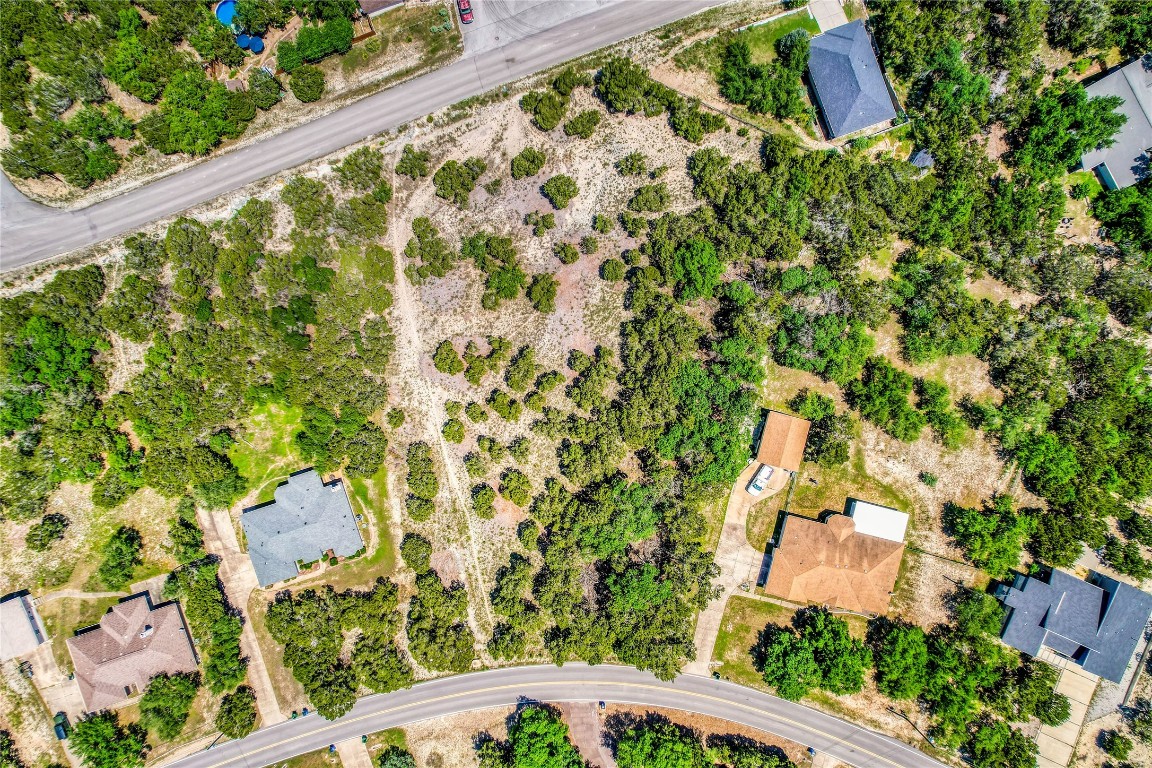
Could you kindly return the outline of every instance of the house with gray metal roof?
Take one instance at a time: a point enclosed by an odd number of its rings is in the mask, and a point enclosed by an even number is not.
[[[1044,647],[1080,665],[1085,671],[1115,682],[1122,681],[1152,614],[1152,595],[1098,573],[1091,572],[1087,581],[1065,572],[1051,569],[1034,576],[1018,576],[1012,585],[1001,586],[997,595],[1008,609],[1002,635],[1004,643],[1035,657]]]
[[[348,557],[363,549],[364,544],[342,482],[339,478],[326,484],[314,469],[306,469],[291,475],[287,481],[276,488],[274,501],[244,510],[240,518],[247,542],[248,552],[260,584],[265,587],[295,576],[299,571],[299,564],[313,562],[329,552],[338,557]]]
[[[871,37],[861,19],[814,36],[810,42],[809,79],[829,138],[838,138],[876,126],[896,118],[897,114],[891,94],[873,48]]]
[[[1134,185],[1148,173],[1149,161],[1149,150],[1152,146],[1152,54],[1148,54],[1087,86],[1085,90],[1089,98],[1119,96],[1124,101],[1115,109],[1126,117],[1126,122],[1113,137],[1111,146],[1095,148],[1083,155],[1081,163],[1084,169],[1095,171],[1103,185],[1109,189],[1118,189]]]

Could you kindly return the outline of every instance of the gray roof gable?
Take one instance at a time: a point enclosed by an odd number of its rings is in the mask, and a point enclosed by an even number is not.
[[[1152,613],[1152,596],[1131,586],[1097,574],[1093,583],[1058,570],[1052,570],[1047,581],[1036,577],[1026,578],[1020,586],[1008,589],[1003,600],[1012,610],[1001,637],[1007,644],[1033,656],[1046,646],[1074,659],[1087,671],[1116,682],[1122,679]]]
[[[325,485],[317,472],[309,469],[294,474],[275,490],[275,501],[244,510],[240,518],[247,540],[248,552],[260,584],[266,586],[297,575],[296,561],[314,561],[330,548],[336,556],[347,557],[362,549],[363,541],[342,483],[339,479]]]
[[[809,76],[827,126],[832,137],[840,137],[895,118],[896,112],[882,72],[872,47],[870,36],[862,20],[835,28],[813,38],[810,45]]]
[[[1117,188],[1122,188],[1133,185],[1147,174],[1149,163],[1147,150],[1152,147],[1152,55],[1145,55],[1084,88],[1089,97],[1119,96],[1124,102],[1115,110],[1127,117],[1126,122],[1113,137],[1115,141],[1111,146],[1094,148],[1082,156],[1082,166],[1087,170],[1103,165]]]

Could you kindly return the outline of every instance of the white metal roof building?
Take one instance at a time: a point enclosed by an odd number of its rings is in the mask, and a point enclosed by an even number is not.
[[[7,660],[31,653],[41,644],[47,641],[47,633],[28,593],[24,592],[5,598],[0,604],[0,660]]]
[[[910,515],[891,508],[851,498],[846,503],[845,514],[853,518],[856,532],[862,534],[897,542],[904,542]]]

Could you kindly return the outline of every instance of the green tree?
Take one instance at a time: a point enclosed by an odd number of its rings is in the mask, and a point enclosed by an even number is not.
[[[433,549],[430,542],[420,535],[412,533],[406,533],[401,544],[401,555],[406,565],[418,573],[423,573],[430,569],[430,560]]]
[[[138,768],[144,764],[145,730],[136,724],[121,725],[115,712],[104,710],[86,716],[75,724],[70,735],[70,746],[79,756],[85,768]]]
[[[628,209],[637,212],[660,212],[666,210],[669,204],[670,197],[667,185],[663,182],[656,184],[642,186],[637,189],[627,204]]]
[[[928,663],[928,646],[926,633],[919,627],[903,621],[878,618],[869,623],[868,639],[876,664],[875,676],[878,689],[885,695],[898,700],[911,700],[917,698],[927,683]]]
[[[222,698],[220,708],[216,716],[215,723],[216,728],[228,738],[237,739],[245,737],[255,729],[257,718],[256,697],[252,688],[245,685],[226,695]]]
[[[39,552],[47,551],[55,541],[62,538],[69,524],[68,518],[58,513],[50,513],[43,516],[41,521],[31,526],[25,537],[26,544],[31,550]]]
[[[539,273],[534,276],[526,291],[526,296],[534,308],[538,311],[546,314],[550,314],[555,311],[555,302],[559,283],[551,274]]]
[[[122,526],[115,531],[102,551],[103,559],[97,571],[98,578],[109,588],[115,590],[121,590],[131,581],[136,568],[144,563],[141,554],[143,547],[143,540],[138,531],[133,528]]]
[[[433,363],[436,370],[449,375],[454,375],[464,370],[464,363],[460,358],[453,345],[449,340],[444,340],[438,346],[433,356]]]
[[[579,114],[564,124],[564,133],[569,136],[577,136],[583,139],[591,138],[597,126],[600,124],[602,117],[600,112],[596,110],[587,110]]]
[[[545,153],[532,147],[527,147],[511,160],[511,170],[512,178],[517,180],[538,174],[542,169],[546,161]]]
[[[399,174],[408,176],[413,179],[425,177],[429,174],[429,166],[430,154],[426,151],[417,151],[410,143],[403,148],[400,160],[396,164],[395,171]]]
[[[1046,88],[1035,101],[1018,133],[1017,146],[1011,157],[1013,163],[1040,178],[1052,178],[1074,167],[1084,153],[1098,146],[1110,146],[1113,142],[1113,136],[1125,123],[1126,117],[1115,110],[1122,100],[1115,96],[1089,98],[1083,86],[1063,79]]]
[[[377,768],[417,768],[415,760],[411,753],[404,749],[394,745],[388,747],[381,752],[377,759]]]
[[[461,208],[467,208],[469,197],[481,175],[485,172],[487,165],[483,159],[476,157],[470,157],[462,163],[454,160],[447,161],[433,176],[433,181],[438,197],[452,201]]]
[[[295,97],[300,101],[305,103],[318,101],[324,95],[325,85],[325,79],[323,71],[317,67],[309,65],[304,65],[292,71],[289,80],[289,87]]]
[[[140,724],[157,735],[162,741],[171,741],[177,737],[183,729],[190,713],[192,704],[200,687],[200,680],[198,672],[170,674],[162,673],[151,678],[140,701]]]
[[[567,207],[571,199],[580,192],[574,179],[566,175],[561,174],[550,178],[541,188],[543,195],[552,204],[555,209],[563,209]]]
[[[650,717],[644,722],[631,726],[616,737],[616,761],[620,768],[707,768],[712,765],[706,754],[698,733],[685,727],[674,724],[664,718]]]
[[[1016,512],[1013,497],[999,494],[983,505],[982,509],[965,508],[951,503],[945,505],[943,516],[945,528],[963,550],[966,557],[995,578],[1005,578],[1011,570],[1017,566],[1024,541],[1030,536],[1036,524],[1032,515],[1026,511]]]

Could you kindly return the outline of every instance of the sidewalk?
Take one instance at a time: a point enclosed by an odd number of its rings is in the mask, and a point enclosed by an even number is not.
[[[1070,705],[1070,717],[1065,723],[1057,727],[1041,725],[1037,738],[1039,753],[1037,760],[1037,768],[1066,768],[1075,754],[1075,748],[1085,721],[1088,710],[1099,681],[1097,676],[1087,672],[1074,663],[1069,663],[1045,648],[1037,658],[1062,669],[1055,691],[1068,697]]]
[[[841,4],[840,0],[811,0],[809,7],[812,16],[818,23],[821,33],[849,23],[847,17]]]

